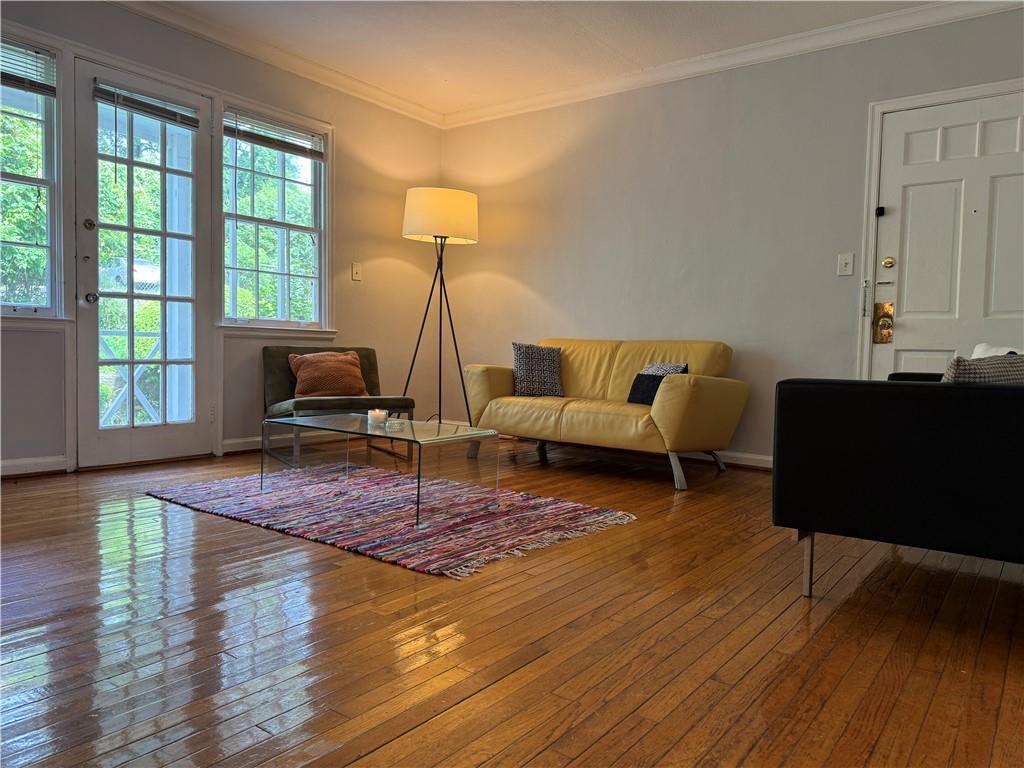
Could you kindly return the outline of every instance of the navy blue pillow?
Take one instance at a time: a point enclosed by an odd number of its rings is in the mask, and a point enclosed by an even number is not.
[[[638,404],[652,405],[663,378],[670,373],[648,373],[640,372],[634,379],[626,402]],[[673,367],[672,373],[688,373],[688,363]],[[656,364],[652,364],[647,367],[652,368]]]

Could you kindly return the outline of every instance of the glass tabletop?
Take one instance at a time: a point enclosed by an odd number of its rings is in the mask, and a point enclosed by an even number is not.
[[[397,429],[388,429],[383,422],[370,425],[367,415],[351,414],[327,414],[318,416],[285,417],[264,419],[264,423],[336,432],[346,434],[370,437],[379,437],[423,445],[496,437],[498,433],[494,430],[447,423],[413,421],[402,419],[388,419],[389,423],[401,427]]]

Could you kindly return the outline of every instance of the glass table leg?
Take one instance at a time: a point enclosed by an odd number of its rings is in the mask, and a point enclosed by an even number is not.
[[[415,524],[417,529],[422,528],[420,521],[421,489],[422,483],[422,468],[423,446],[419,445],[417,455],[417,475],[416,498],[416,519]]]

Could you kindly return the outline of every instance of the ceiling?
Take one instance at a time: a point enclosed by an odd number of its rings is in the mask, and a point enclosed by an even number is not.
[[[452,124],[460,121],[445,119],[562,93],[598,88],[603,82],[618,82],[676,62],[700,60],[716,54],[825,28],[932,4],[896,2],[237,2],[135,3],[133,8],[291,69],[302,68],[343,79],[362,95],[373,94]]]

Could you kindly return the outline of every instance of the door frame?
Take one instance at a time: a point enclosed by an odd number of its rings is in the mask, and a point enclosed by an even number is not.
[[[870,379],[871,353],[871,307],[873,303],[876,272],[877,238],[877,220],[875,213],[879,198],[881,175],[882,125],[885,114],[914,109],[932,107],[1024,91],[1024,77],[869,103],[869,116],[867,132],[866,174],[862,255],[859,273],[861,287],[857,319],[857,378]]]

